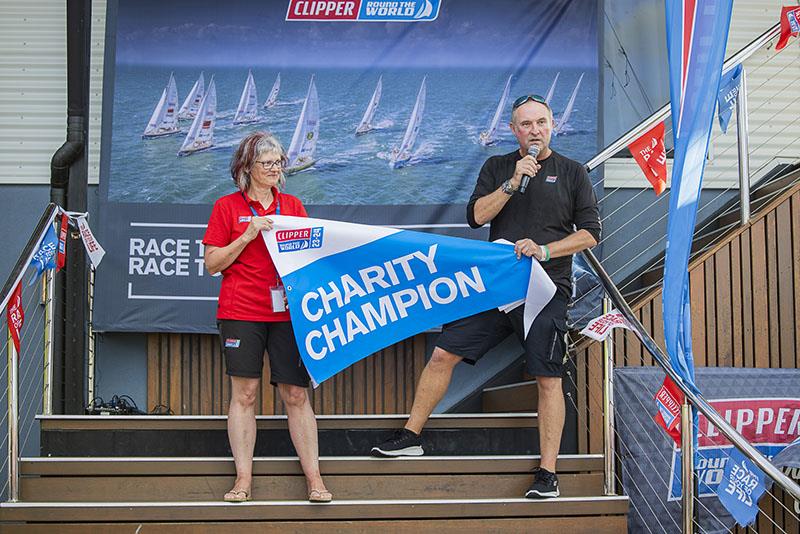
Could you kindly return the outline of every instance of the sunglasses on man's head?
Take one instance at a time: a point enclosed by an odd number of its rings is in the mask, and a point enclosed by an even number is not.
[[[548,106],[545,98],[540,95],[536,94],[528,94],[530,95],[525,95],[518,98],[514,101],[512,106],[512,110],[516,110],[516,109],[524,104],[529,101],[534,101]]]

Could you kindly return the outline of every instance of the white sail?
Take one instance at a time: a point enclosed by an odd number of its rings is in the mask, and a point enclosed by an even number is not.
[[[374,128],[372,126],[372,121],[380,100],[382,91],[382,76],[380,76],[369,103],[361,120],[356,130],[356,135],[366,133]]]
[[[177,120],[178,95],[174,77],[171,72],[167,86],[163,91],[160,99],[149,121],[143,134],[143,138],[148,138],[159,137],[174,134],[180,131]]]
[[[555,87],[557,82],[560,75],[560,72],[558,72],[551,85],[549,89],[545,98],[546,103],[549,105],[551,100],[554,93]]]
[[[424,4],[419,8],[418,12],[414,15],[414,19],[418,19],[430,16],[433,10],[433,4],[428,0],[424,0]]]
[[[214,79],[212,75],[205,95],[190,128],[186,138],[183,143],[177,155],[182,156],[189,155],[198,151],[208,149],[214,145],[214,139],[213,134],[216,117],[217,100]]]
[[[205,93],[205,85],[203,72],[201,72],[199,77],[193,86],[180,108],[178,114],[178,119],[193,119],[196,115]]]
[[[581,75],[571,95],[566,108],[561,117],[554,131],[554,135],[562,134],[566,132],[568,128],[568,122],[573,109],[578,91],[584,74]]]
[[[512,75],[510,75],[507,81],[491,122],[487,130],[481,133],[479,137],[479,141],[481,145],[486,146],[490,145],[496,142],[496,136],[502,113],[507,103]]]
[[[288,164],[285,173],[290,174],[310,167],[315,163],[314,156],[319,130],[319,106],[318,97],[313,75],[312,75],[309,87],[287,154]]]
[[[264,108],[270,108],[274,106],[277,102],[277,98],[280,88],[281,78],[279,72],[267,99],[263,105]]]
[[[405,165],[411,158],[412,152],[419,130],[425,105],[426,93],[426,75],[421,84],[414,107],[411,114],[403,139],[400,145],[392,150],[390,163],[393,168],[399,168]]]
[[[250,69],[240,99],[233,122],[233,124],[241,124],[254,122],[258,120],[258,101],[255,83]]]

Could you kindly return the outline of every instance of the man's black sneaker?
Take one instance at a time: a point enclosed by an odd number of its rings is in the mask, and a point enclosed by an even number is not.
[[[421,445],[421,439],[419,435],[407,429],[403,428],[395,431],[392,437],[375,447],[371,448],[371,455],[378,457],[418,456],[425,454]]]
[[[535,477],[533,482],[529,489],[525,492],[525,497],[531,499],[535,499],[554,498],[559,496],[558,479],[555,473],[550,472],[542,468],[538,468],[535,473]]]

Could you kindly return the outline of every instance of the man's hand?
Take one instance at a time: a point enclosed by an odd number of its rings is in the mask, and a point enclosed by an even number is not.
[[[243,237],[246,242],[250,242],[258,237],[263,230],[270,231],[273,227],[273,221],[266,217],[253,216],[250,221],[250,223],[243,234]]]
[[[511,179],[511,183],[515,190],[519,189],[523,175],[531,176],[535,176],[538,172],[541,166],[532,156],[528,155],[519,160],[516,164],[514,173]]]
[[[519,260],[523,254],[528,257],[532,256],[541,261],[544,256],[541,247],[530,239],[527,238],[519,240],[515,243],[514,252]]]

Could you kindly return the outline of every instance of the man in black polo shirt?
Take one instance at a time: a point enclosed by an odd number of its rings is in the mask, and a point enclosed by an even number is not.
[[[519,144],[519,149],[509,154],[489,158],[484,164],[467,207],[467,220],[474,229],[490,222],[490,240],[505,239],[514,243],[517,256],[532,256],[540,262],[557,287],[556,294],[535,319],[527,336],[523,335],[523,310],[521,306],[507,314],[494,309],[456,321],[445,326],[430,360],[422,373],[410,415],[404,429],[397,431],[392,438],[372,449],[373,456],[423,455],[420,433],[431,413],[446,392],[455,365],[462,360],[472,364],[511,333],[515,332],[524,345],[527,371],[537,379],[541,462],[533,483],[525,496],[531,498],[557,497],[559,493],[556,471],[556,463],[565,417],[565,409],[562,385],[563,362],[566,351],[566,318],[571,289],[572,255],[599,243],[601,227],[596,199],[587,173],[582,165],[555,152],[549,146],[554,123],[551,109],[539,95],[527,95],[514,101],[510,126]],[[526,191],[523,195],[518,191],[524,175],[532,177]],[[537,160],[528,154],[528,148],[537,144],[539,151]]]

